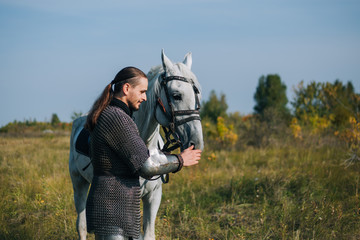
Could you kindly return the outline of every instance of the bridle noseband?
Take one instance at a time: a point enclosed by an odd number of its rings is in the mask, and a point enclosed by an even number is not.
[[[192,80],[181,76],[170,76],[166,77],[164,72],[161,76],[162,80],[160,84],[161,88],[164,88],[169,108],[170,108],[170,115],[167,111],[160,97],[158,95],[156,98],[157,104],[155,105],[155,109],[154,113],[156,119],[156,108],[159,107],[168,118],[170,123],[168,128],[162,126],[166,138],[166,142],[162,150],[162,151],[166,152],[170,152],[178,148],[183,146],[178,135],[174,129],[179,126],[191,121],[197,120],[201,121],[200,114],[200,103],[199,96],[200,92]],[[169,91],[167,85],[167,83],[174,80],[178,81],[182,81],[191,84],[193,88],[195,95],[196,105],[197,107],[193,110],[174,110],[173,104],[171,102]],[[186,116],[188,115],[194,115],[196,116],[191,116],[178,120],[177,117],[180,116]],[[169,147],[171,143],[173,146]]]

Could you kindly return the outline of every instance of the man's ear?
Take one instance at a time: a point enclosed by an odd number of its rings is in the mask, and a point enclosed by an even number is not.
[[[129,83],[125,83],[123,86],[123,92],[125,96],[127,96],[129,92],[130,84]]]

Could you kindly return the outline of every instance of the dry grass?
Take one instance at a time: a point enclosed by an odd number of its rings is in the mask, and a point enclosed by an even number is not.
[[[280,148],[255,149],[249,148],[241,152],[216,152],[214,159],[214,154],[206,153],[200,166],[195,169],[187,169],[172,177],[170,184],[164,186],[164,195],[157,225],[158,236],[162,239],[360,239],[359,173],[358,165],[346,169],[342,164],[343,150],[329,147],[297,148],[292,145]]]
[[[68,171],[68,161],[69,137],[43,136],[45,137],[27,138],[10,138],[6,137],[0,138],[0,178],[1,186],[0,195],[1,199],[0,206],[0,239],[74,239],[76,218],[73,203],[71,182]]]
[[[201,164],[194,168],[185,169],[176,174],[171,174],[170,183],[163,186],[163,199],[158,215],[156,229],[157,238],[165,240],[172,239],[360,239],[359,165],[355,165],[345,168],[342,164],[346,151],[340,147],[314,146],[310,147],[294,146],[289,143],[264,149],[246,148],[240,152],[234,151],[230,152],[205,150]],[[49,136],[37,137],[0,137],[0,239],[76,239],[77,235],[75,227],[76,217],[72,194],[72,188],[68,168],[69,136]]]

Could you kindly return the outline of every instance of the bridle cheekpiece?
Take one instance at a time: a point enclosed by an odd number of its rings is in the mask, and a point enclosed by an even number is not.
[[[198,89],[194,84],[193,80],[180,76],[170,76],[166,77],[164,72],[161,76],[162,79],[160,85],[161,86],[160,93],[162,88],[164,88],[165,93],[170,111],[170,113],[167,112],[165,107],[160,97],[158,96],[156,97],[155,114],[156,119],[156,108],[159,107],[168,118],[170,123],[169,122],[169,127],[162,126],[165,134],[166,141],[162,150],[164,152],[170,152],[178,148],[183,146],[178,135],[174,129],[179,126],[191,121],[197,120],[201,121],[200,114],[200,104],[199,95],[200,93]],[[192,110],[174,110],[173,104],[171,102],[169,91],[166,84],[171,81],[180,81],[188,83],[192,85],[195,95],[196,104],[196,108]],[[186,116],[191,114],[191,116],[178,120],[177,117],[180,116]],[[171,143],[173,145],[170,147]]]

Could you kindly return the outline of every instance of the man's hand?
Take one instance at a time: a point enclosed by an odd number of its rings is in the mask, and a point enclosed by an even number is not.
[[[201,150],[197,149],[194,150],[194,146],[190,146],[190,147],[186,149],[182,152],[181,153],[181,157],[183,158],[183,162],[184,160],[183,166],[190,166],[198,164],[199,161],[201,157]]]

